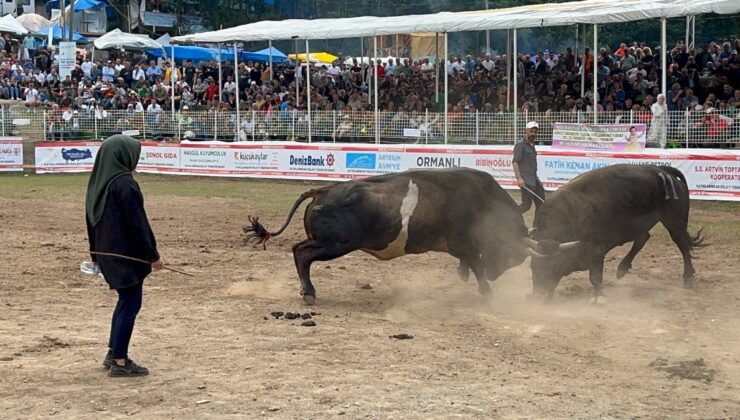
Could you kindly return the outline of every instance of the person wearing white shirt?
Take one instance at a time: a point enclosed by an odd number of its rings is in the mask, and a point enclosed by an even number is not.
[[[138,65],[135,65],[132,74],[132,80],[138,82],[142,79],[145,79],[146,77],[145,71]]]
[[[114,67],[115,75],[116,76],[118,76],[119,75],[121,70],[125,68],[125,65],[121,63],[121,59],[116,59],[116,63]]]
[[[485,56],[485,60],[482,61],[482,66],[489,72],[493,71],[495,67],[495,63],[491,60],[491,56],[490,54],[486,54]]]
[[[385,74],[388,76],[394,75],[395,74],[396,66],[394,65],[394,61],[393,59],[389,59],[385,69]]]
[[[331,76],[335,78],[339,75],[340,71],[340,69],[336,64],[336,62],[334,62],[328,70],[327,73]]]
[[[223,100],[225,101],[228,98],[229,94],[235,94],[236,92],[236,84],[233,80],[232,76],[227,76],[227,80],[224,84]]]
[[[40,105],[39,104],[39,99],[38,94],[39,96],[38,90],[36,90],[34,86],[30,86],[32,87],[26,88],[25,93],[26,98],[25,102],[26,106],[31,107]]]
[[[152,99],[150,103],[147,107],[147,112],[152,113],[159,112],[163,111],[162,110],[161,106],[157,103],[155,99]]]
[[[91,61],[88,59],[84,59],[86,60],[82,63],[81,68],[86,79],[90,80],[92,77],[91,71],[93,66]]]

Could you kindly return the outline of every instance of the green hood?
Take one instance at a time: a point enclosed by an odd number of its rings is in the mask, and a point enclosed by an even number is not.
[[[101,219],[105,206],[107,192],[110,182],[121,175],[131,173],[137,166],[141,150],[141,146],[138,141],[128,136],[120,135],[115,135],[104,140],[96,156],[94,166],[88,184],[86,199],[86,214],[93,226]]]

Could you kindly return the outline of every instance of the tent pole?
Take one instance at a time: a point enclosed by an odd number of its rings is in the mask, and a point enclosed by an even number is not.
[[[445,61],[444,67],[444,140],[446,145],[448,142],[448,90],[448,68],[449,64]],[[448,34],[446,31],[444,34],[444,46],[445,60],[449,57],[448,50]]]
[[[171,96],[171,106],[172,118],[176,120],[175,107],[175,85],[174,81],[176,72],[175,61],[174,43],[171,46],[171,59],[170,74]]]
[[[300,104],[299,78],[301,67],[299,63],[298,56],[298,41],[294,39],[294,53],[295,57],[294,64],[294,79],[296,94],[295,93],[296,99],[296,110]]]
[[[71,0],[70,8],[69,31],[68,37],[69,42],[73,42],[74,22],[74,14],[75,0]]]
[[[236,40],[234,43],[234,51],[235,77],[236,95],[235,100],[236,98],[236,141],[239,141],[239,132],[241,123],[240,118],[240,100],[238,78],[238,48]],[[253,128],[255,122],[253,120]]]
[[[592,104],[594,116],[594,124],[598,124],[598,80],[597,59],[598,37],[598,24],[594,24],[594,30],[593,49],[592,53],[594,58],[594,61],[592,65],[593,89],[593,97]]]
[[[435,68],[434,74],[435,82],[435,100],[438,105],[439,101],[439,66],[440,62],[439,57],[439,33],[435,31],[435,64],[434,68]]]
[[[490,54],[491,53],[490,46],[490,31],[488,30],[485,31],[486,41],[486,54]],[[484,0],[486,11],[489,7],[489,3],[488,0]]]
[[[218,53],[218,76],[219,90],[218,88],[219,103],[222,99],[222,93],[221,91],[223,86],[222,75],[222,55],[221,50],[222,48],[221,43],[217,43]]]
[[[240,95],[239,80],[239,76],[238,55],[235,46],[235,59],[234,80],[236,89],[236,94],[237,114],[238,116],[239,110]],[[240,130],[241,128],[239,124],[237,127],[237,135],[236,142],[240,141]],[[255,119],[253,118],[252,122],[254,128]],[[220,55],[220,48],[219,53]]]
[[[574,51],[576,63],[577,65],[578,49],[579,27],[581,25],[577,24],[576,23],[575,40],[575,44]],[[571,71],[573,69],[567,69],[567,71]]]
[[[667,33],[667,20],[664,16],[661,20],[661,85],[661,93],[665,96],[667,92]]]
[[[581,65],[581,92],[580,97],[584,99],[585,93],[585,83],[586,61],[586,55],[585,51],[587,43],[586,42],[586,32],[584,24],[583,37],[584,37],[583,42],[583,46],[584,52],[582,56]]]
[[[307,39],[305,40],[306,52],[306,67],[307,99],[307,106],[308,110],[307,114],[308,118],[308,142],[311,143],[312,141],[312,122],[311,111],[311,93],[310,70],[310,59],[309,40]]]
[[[506,112],[509,112],[510,108],[511,94],[511,85],[512,69],[512,65],[513,59],[511,54],[512,50],[511,45],[511,29],[507,29],[507,41],[506,52],[507,56],[506,73]]]
[[[272,45],[272,41],[270,40],[268,41],[269,55],[270,83],[271,86],[274,79],[273,70],[273,66]]]
[[[512,48],[513,70],[513,93],[514,91],[513,100],[513,104],[514,128],[513,132],[514,138],[514,143],[516,143],[518,134],[518,65],[517,38],[517,30],[515,27],[512,31],[513,44]]]
[[[373,39],[374,50],[373,67],[372,71],[373,75],[374,103],[374,125],[375,143],[378,144],[380,143],[380,139],[378,101],[378,84],[379,80],[378,75],[378,66],[379,66],[377,54],[378,53],[377,40],[377,36],[374,36]]]

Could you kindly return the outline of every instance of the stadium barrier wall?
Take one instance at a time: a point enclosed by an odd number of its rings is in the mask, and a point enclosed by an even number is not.
[[[517,189],[512,164],[512,146],[408,145],[370,145],[331,143],[257,142],[242,143],[198,142],[166,143],[142,142],[142,152],[137,171],[145,173],[290,179],[325,181],[347,180],[420,168],[466,167],[488,171],[504,188]],[[539,175],[545,187],[550,190],[556,189],[575,177],[590,170],[619,163],[672,166],[685,173],[692,199],[740,201],[740,151],[709,149],[647,149],[641,153],[576,151],[560,150],[545,146],[538,146]],[[36,173],[83,172],[91,170],[100,142],[46,142],[35,144]]]

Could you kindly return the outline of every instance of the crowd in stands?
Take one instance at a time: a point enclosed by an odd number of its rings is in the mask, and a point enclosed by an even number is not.
[[[59,114],[71,111],[94,113],[99,116],[111,110],[157,113],[170,109],[173,85],[176,109],[232,111],[236,108],[237,77],[241,111],[285,111],[306,109],[306,67],[296,67],[291,61],[274,64],[272,71],[264,63],[240,62],[237,75],[231,62],[222,62],[221,77],[223,84],[219,89],[219,68],[216,62],[181,62],[174,70],[169,62],[135,54],[103,61],[79,54],[76,66],[69,76],[59,78],[56,56],[45,47],[23,52],[21,61],[8,40],[0,47],[0,99],[20,100],[29,108],[46,107]],[[699,111],[734,118],[740,108],[740,38],[731,42],[710,42],[689,50],[681,41],[666,54],[668,89],[666,97],[659,99],[662,63],[660,49],[637,43],[620,45],[613,49],[601,48],[595,56],[587,47],[580,57],[569,48],[561,53],[546,51],[533,55],[520,54],[517,61],[519,72],[519,111],[571,113],[590,112],[594,108],[593,77],[597,77],[599,112],[636,112],[659,116],[669,111]],[[443,72],[448,72],[450,113],[458,114],[482,112],[495,114],[512,111],[513,90],[507,80],[507,61],[505,56],[451,56],[448,61],[435,64],[428,59],[391,58],[375,65],[361,64],[355,59],[341,59],[327,65],[313,66],[311,72],[311,105],[313,110],[331,110],[345,112],[372,110],[373,68],[378,72],[379,110],[405,114],[441,111],[444,107]],[[296,98],[295,82],[300,85],[300,96]],[[24,50],[24,42],[14,45]]]

